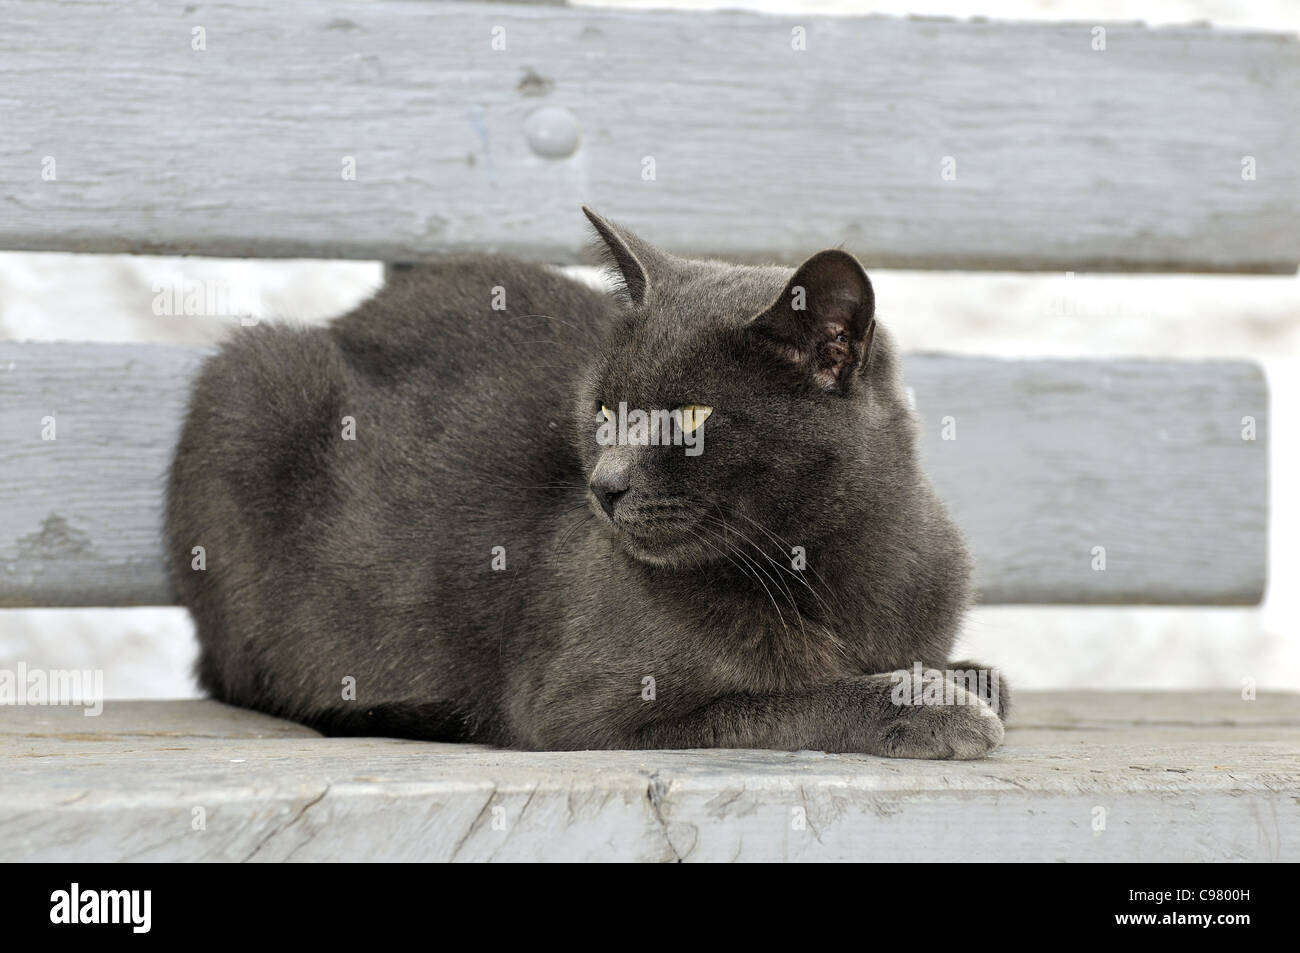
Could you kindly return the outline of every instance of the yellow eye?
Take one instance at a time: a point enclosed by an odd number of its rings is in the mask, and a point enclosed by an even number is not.
[[[612,412],[602,403],[600,410],[605,419],[612,422],[614,420],[614,416]]]
[[[682,431],[687,434],[692,433],[702,425],[711,414],[714,408],[698,405],[688,405],[678,409],[679,418]]]

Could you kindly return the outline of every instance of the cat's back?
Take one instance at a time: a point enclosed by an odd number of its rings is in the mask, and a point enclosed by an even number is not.
[[[394,608],[410,603],[451,619],[454,579],[442,579],[441,565],[462,565],[507,518],[521,529],[545,519],[541,495],[505,495],[506,486],[535,486],[568,479],[569,455],[564,433],[547,421],[564,419],[575,374],[614,317],[606,295],[551,269],[504,258],[442,260],[398,276],[368,301],[325,327],[260,326],[240,329],[200,368],[169,477],[165,532],[173,580],[180,599],[195,615],[201,644],[200,680],[216,697],[264,708],[266,698],[295,693],[269,687],[302,666],[301,648],[330,630],[340,632],[333,654],[364,668],[370,619],[393,619]],[[480,624],[461,609],[463,624]],[[434,548],[446,558],[430,560]]]
[[[369,411],[368,429],[404,440],[414,424],[424,437],[458,426],[510,427],[533,411],[554,413],[567,401],[574,376],[615,319],[609,296],[553,269],[502,256],[442,259],[399,274],[364,303],[324,327],[259,326],[240,329],[199,369],[173,467],[172,495],[230,470],[228,464],[258,462],[259,473],[236,482],[242,491],[285,499],[277,489],[282,477],[296,482],[337,445],[344,419]]]
[[[571,382],[575,370],[615,320],[617,310],[608,295],[552,268],[503,256],[479,256],[435,261],[395,275],[374,297],[330,324],[330,332],[355,374],[381,385],[400,381],[414,370],[435,375],[433,386],[449,389],[475,376],[505,374],[525,392],[553,381]]]

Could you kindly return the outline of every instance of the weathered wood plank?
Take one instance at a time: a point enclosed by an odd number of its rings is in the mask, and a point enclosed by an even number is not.
[[[923,419],[924,457],[939,489],[972,541],[983,600],[990,603],[1132,603],[1247,604],[1259,601],[1266,576],[1268,392],[1260,368],[1245,362],[1017,361],[914,355],[907,361],[907,377]],[[183,411],[188,382],[203,352],[175,346],[0,343],[0,606],[164,604],[172,600],[161,562],[159,531],[163,476]],[[1254,417],[1257,440],[1242,440],[1242,418]],[[55,440],[42,440],[46,417],[54,417]],[[1095,570],[1095,547],[1105,547],[1105,570]]]
[[[1272,694],[1249,703],[1233,693],[1022,693],[1004,745],[986,760],[967,762],[894,761],[866,756],[756,751],[659,751],[528,753],[375,739],[324,739],[280,721],[206,702],[106,702],[102,716],[87,719],[78,708],[13,708],[0,716],[0,860],[116,861],[123,860],[644,860],[1137,861],[1300,860],[1300,763],[1295,754],[1300,695]]]
[[[577,205],[585,201],[678,252],[791,261],[810,248],[843,242],[873,267],[1295,272],[1300,247],[1300,45],[1294,36],[1108,24],[1104,51],[1095,50],[1093,24],[1004,23],[597,9],[532,4],[234,0],[184,7],[162,0],[121,4],[0,0],[0,116],[0,248],[408,260],[456,250],[497,250],[571,262],[588,239]],[[806,50],[792,49],[795,28],[805,30]],[[943,178],[945,156],[955,161],[955,180]],[[654,180],[642,178],[647,156],[654,158]],[[1253,157],[1254,180],[1243,179],[1245,157]],[[348,157],[355,161],[356,180],[342,177]],[[201,28],[206,49],[191,48]]]
[[[1268,389],[1259,366],[1246,362],[1188,362],[1065,360],[1015,361],[918,355],[906,365],[924,423],[924,454],[932,477],[971,541],[977,560],[977,581],[986,603],[1255,603],[1261,598],[1266,577],[1268,508]],[[1255,440],[1243,439],[1248,417],[1253,421]]]

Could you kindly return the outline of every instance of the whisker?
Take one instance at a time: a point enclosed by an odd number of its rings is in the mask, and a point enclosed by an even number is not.
[[[732,515],[744,519],[765,534],[781,549],[783,555],[793,548],[793,544],[778,537],[762,524],[742,512],[733,511]],[[830,598],[834,600],[837,607],[843,611],[843,605],[836,590],[828,584],[824,577],[818,572],[814,566],[808,565],[808,569],[829,592]],[[815,594],[829,613],[829,608],[820,595],[808,581],[805,573],[786,567],[782,567],[795,574],[807,588]]]
[[[788,628],[785,623],[783,614],[771,592],[761,579],[749,572],[742,566],[734,561],[725,550],[720,550],[703,537],[698,535],[695,530],[687,528],[689,532],[700,542],[727,558],[743,574],[757,581],[766,593],[773,606],[783,630],[788,634]]]
[[[560,519],[580,509],[585,511],[570,527],[563,531],[552,548],[553,554],[560,550],[577,531],[581,527],[593,516],[585,502],[567,510],[560,515]]]
[[[775,578],[753,559],[736,547],[732,546],[727,542],[725,537],[712,530],[707,525],[702,528],[709,532],[727,546],[737,555],[752,565],[757,573],[761,573],[782,590],[799,625],[805,648],[809,648],[808,637],[803,616],[789,588],[780,580]]]
[[[783,573],[793,576],[806,588],[821,608],[823,612],[829,615],[833,614],[829,605],[816,590],[808,582],[801,573],[765,552],[761,546],[745,534],[727,523],[725,518],[720,519],[706,515],[701,518],[712,520],[715,525],[721,525],[725,531],[734,533],[742,538],[760,555]],[[794,602],[792,593],[789,598]]]

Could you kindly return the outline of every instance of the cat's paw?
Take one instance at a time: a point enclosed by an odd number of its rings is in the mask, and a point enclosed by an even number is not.
[[[965,660],[947,663],[948,676],[959,685],[976,694],[992,708],[1003,722],[1007,721],[1012,705],[1012,691],[1008,681],[998,669],[988,667],[974,661]]]
[[[880,750],[874,753],[896,758],[969,760],[983,757],[1003,742],[1004,726],[996,711],[979,696],[955,684],[944,686],[943,702],[926,701],[925,679],[916,681],[908,701],[891,700],[880,738]]]

